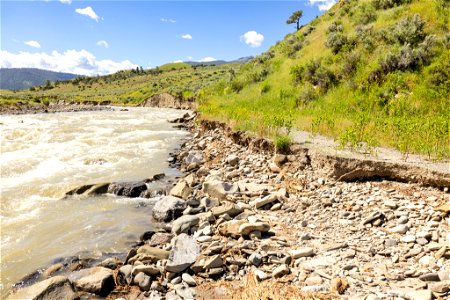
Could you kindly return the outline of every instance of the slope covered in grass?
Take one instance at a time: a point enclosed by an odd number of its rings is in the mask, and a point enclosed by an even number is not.
[[[154,69],[146,70],[139,69],[128,71],[120,71],[112,75],[93,77],[81,76],[68,81],[50,83],[23,91],[0,91],[0,105],[13,105],[19,102],[26,103],[47,103],[62,100],[69,102],[109,102],[120,105],[135,105],[140,103],[155,94],[165,92],[185,97],[192,97],[195,93],[227,76],[231,70],[239,68],[239,64],[231,64],[216,66],[194,66],[184,63],[170,63]]]
[[[420,153],[432,158],[450,157],[449,138],[450,104],[450,5],[449,0],[346,0],[339,2],[325,14],[306,25],[242,67],[238,72],[202,92],[199,99],[201,112],[207,117],[230,122],[237,129],[250,130],[257,134],[273,137],[288,133],[293,128],[317,132],[336,138],[343,147],[363,148],[366,152],[379,145],[397,148],[405,153]]]

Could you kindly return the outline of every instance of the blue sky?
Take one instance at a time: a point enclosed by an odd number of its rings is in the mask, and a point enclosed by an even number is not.
[[[73,72],[90,75],[109,73],[136,66],[153,67],[169,62],[192,60],[196,61],[217,59],[232,60],[240,57],[259,54],[284,37],[287,33],[295,31],[295,25],[288,25],[284,22],[294,10],[304,10],[303,23],[309,22],[332,4],[334,0],[274,1],[72,1],[68,0],[54,1],[1,1],[1,48],[0,67],[38,67],[58,71]]]

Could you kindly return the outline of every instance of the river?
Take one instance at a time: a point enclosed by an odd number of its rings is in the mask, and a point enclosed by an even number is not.
[[[103,111],[23,115],[0,115],[1,143],[1,205],[0,209],[1,225],[1,287],[3,297],[12,284],[34,270],[47,266],[54,260],[84,252],[95,253],[109,252],[113,253],[125,251],[128,244],[136,240],[141,233],[152,228],[150,213],[152,200],[140,198],[132,199],[108,195],[83,197],[79,196],[61,199],[67,191],[85,184],[107,182],[141,180],[158,173],[176,175],[177,171],[168,167],[167,160],[169,152],[178,147],[182,138],[187,136],[188,132],[175,129],[167,120],[181,116],[185,111],[166,109],[140,108],[129,108],[128,111]]]

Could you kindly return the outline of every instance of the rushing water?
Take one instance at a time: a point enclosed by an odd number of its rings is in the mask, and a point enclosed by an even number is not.
[[[138,235],[151,227],[150,207],[141,204],[152,200],[139,198],[135,199],[111,196],[72,197],[61,200],[66,192],[83,184],[120,181],[142,180],[158,173],[176,173],[166,163],[169,152],[177,147],[182,137],[186,136],[186,132],[174,129],[167,119],[181,116],[182,111],[163,109],[138,108],[127,111],[107,111],[5,116],[0,116],[1,142],[1,278],[2,295],[15,282],[28,273],[47,265],[56,258],[71,256],[81,251],[98,252],[125,252],[126,244],[136,239]]]

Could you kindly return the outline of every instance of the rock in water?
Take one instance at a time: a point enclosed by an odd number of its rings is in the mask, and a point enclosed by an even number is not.
[[[72,285],[66,277],[62,276],[56,276],[40,282],[28,287],[19,290],[11,295],[8,299],[26,299],[30,300],[45,299],[49,300],[70,299],[75,299],[75,294]]]
[[[199,256],[200,250],[194,238],[185,234],[181,234],[174,239],[173,247],[170,253],[169,259],[166,266],[166,271],[174,273],[180,273],[186,269],[195,262],[198,256]]]
[[[181,216],[183,211],[186,207],[186,202],[179,198],[171,196],[164,196],[154,205],[152,214],[155,219],[159,221],[168,222]]]
[[[97,294],[101,296],[105,296],[109,294],[113,289],[115,285],[113,275],[113,271],[109,269],[102,267],[94,267],[92,268],[85,269],[71,273],[68,278],[74,285],[79,290],[92,293]]]
[[[115,182],[110,184],[108,188],[108,193],[111,193],[119,196],[134,197],[138,197],[140,196],[142,192],[147,190],[147,186],[144,181],[141,181],[137,182]]]

